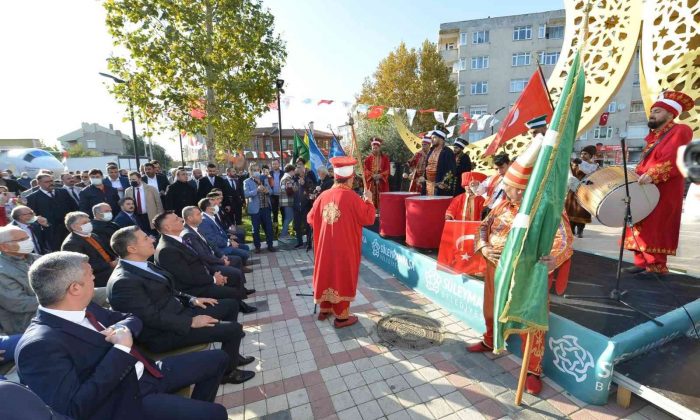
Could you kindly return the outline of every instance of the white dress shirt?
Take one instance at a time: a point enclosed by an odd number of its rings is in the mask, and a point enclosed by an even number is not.
[[[65,320],[82,326],[91,330],[99,333],[86,317],[85,310],[77,311],[69,311],[45,308],[39,304],[39,310],[40,310]],[[144,370],[144,366],[142,362],[136,361],[134,365],[138,380],[142,377]],[[114,344],[114,347],[129,354],[132,348],[119,344]],[[106,328],[103,324],[102,326]]]
[[[110,183],[111,186],[117,190],[120,199],[124,197],[124,188],[122,185],[120,178],[115,179],[117,180],[113,180],[107,176],[106,180]]]
[[[147,184],[152,186],[156,188],[157,190],[159,189],[158,186],[157,176],[152,178],[151,178],[147,176],[143,177],[146,179]]]

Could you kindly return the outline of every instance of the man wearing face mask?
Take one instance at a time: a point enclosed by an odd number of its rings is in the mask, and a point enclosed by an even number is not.
[[[96,287],[105,287],[110,276],[117,263],[115,254],[109,246],[102,242],[98,236],[93,233],[93,226],[88,214],[79,211],[66,214],[65,227],[71,232],[65,239],[60,251],[71,251],[81,253],[88,256],[90,266],[92,267],[95,278],[94,282]]]
[[[25,231],[32,241],[34,246],[30,252],[36,254],[42,255],[51,252],[49,244],[47,231],[48,227],[48,221],[43,217],[37,217],[32,209],[28,207],[19,205],[14,208],[11,213],[12,220],[11,224],[20,228]]]
[[[41,256],[31,253],[34,246],[32,240],[21,228],[14,226],[0,227],[0,265],[2,269],[0,273],[0,334],[5,335],[22,334],[29,324],[37,309],[38,305],[35,294],[29,285],[28,276],[29,267]]]
[[[121,227],[112,221],[114,217],[110,206],[106,203],[100,203],[92,207],[93,221],[92,220],[93,229],[93,233],[98,236],[102,243],[107,244],[110,242],[112,235]]]
[[[249,167],[250,177],[244,181],[244,192],[245,196],[248,201],[247,209],[248,213],[251,217],[253,228],[253,239],[255,247],[255,252],[261,252],[260,228],[262,224],[265,233],[268,251],[273,252],[277,251],[273,245],[274,236],[272,231],[271,204],[270,195],[272,190],[266,176],[261,176],[258,163],[251,163]]]
[[[88,172],[90,185],[84,188],[79,195],[79,210],[87,214],[91,214],[92,207],[97,204],[105,202],[111,207],[113,214],[119,213],[119,204],[118,206],[119,196],[117,190],[110,185],[105,184],[103,178],[103,172],[99,169],[92,169]]]
[[[143,182],[142,177],[139,172],[133,171],[129,175],[130,187],[125,190],[125,197],[129,197],[135,200],[135,214],[140,223],[140,226],[149,226],[149,235],[153,230],[152,220],[158,214],[163,212],[164,210],[160,195],[156,188]]]

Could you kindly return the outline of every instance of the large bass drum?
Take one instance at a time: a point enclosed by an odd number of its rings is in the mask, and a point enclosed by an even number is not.
[[[624,200],[626,195],[623,168],[619,166],[610,166],[595,171],[583,179],[576,192],[576,198],[579,204],[584,208],[602,224],[611,227],[620,227],[624,226],[626,205]],[[638,175],[631,170],[627,170],[629,184],[632,222],[636,223],[642,220],[650,214],[658,203],[660,194],[658,188],[653,184],[639,185],[638,180]]]

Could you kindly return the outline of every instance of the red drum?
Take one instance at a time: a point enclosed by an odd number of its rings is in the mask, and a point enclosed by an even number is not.
[[[413,192],[382,192],[379,197],[380,204],[379,227],[379,232],[381,236],[396,237],[400,237],[405,236],[406,231],[405,206],[405,198],[416,196],[420,194]]]
[[[452,197],[434,196],[418,196],[405,199],[406,213],[406,244],[417,248],[434,249],[439,248],[443,229],[445,221],[445,213],[451,202]]]

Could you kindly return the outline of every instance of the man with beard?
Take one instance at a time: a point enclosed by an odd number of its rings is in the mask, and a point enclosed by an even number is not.
[[[407,164],[412,171],[410,175],[405,173],[406,178],[410,178],[409,192],[414,192],[421,193],[425,182],[425,169],[428,155],[432,141],[430,136],[426,134],[422,139],[421,149],[409,160]]]
[[[627,236],[624,243],[626,249],[634,251],[634,266],[622,270],[629,273],[668,273],[667,256],[676,254],[679,236],[685,181],[675,164],[677,151],[682,146],[686,145],[692,140],[693,132],[689,126],[672,121],[682,112],[687,112],[695,106],[692,98],[681,92],[665,91],[651,107],[648,125],[650,131],[645,139],[646,145],[642,153],[642,157],[635,170],[640,177],[638,181],[640,185],[653,183],[658,187],[660,194],[659,202],[656,207],[647,217],[627,231]]]
[[[196,190],[187,181],[187,170],[181,169],[176,171],[176,180],[166,188],[165,197],[165,208],[168,210],[172,210],[177,215],[181,214],[184,207],[196,205]]]
[[[374,136],[371,140],[371,148],[372,152],[364,161],[364,175],[367,186],[372,193],[372,199],[378,209],[379,207],[379,193],[389,191],[389,184],[390,164],[388,156],[380,151],[383,140]]]
[[[452,196],[453,194],[455,179],[455,159],[453,151],[445,145],[446,134],[442,125],[435,127],[431,134],[432,146],[428,154],[426,168],[426,182],[423,188],[423,194],[430,196]]]
[[[462,180],[462,174],[471,171],[472,167],[471,161],[469,155],[464,152],[468,144],[469,144],[467,140],[461,138],[457,138],[454,143],[455,165],[455,180]],[[460,185],[460,183],[455,183],[454,196],[465,192],[465,186]]]

